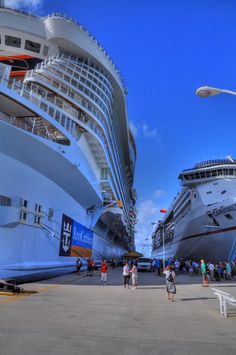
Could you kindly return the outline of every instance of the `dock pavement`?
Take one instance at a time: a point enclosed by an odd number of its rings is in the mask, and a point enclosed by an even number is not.
[[[236,354],[236,312],[234,311],[226,318],[220,315],[218,302],[210,287],[215,287],[231,294],[236,298],[236,281],[211,282],[209,287],[201,287],[201,277],[193,277],[186,275],[177,275],[177,293],[173,303],[167,300],[164,277],[156,276],[152,273],[139,273],[139,288],[134,290],[132,288],[126,289],[122,286],[122,269],[109,270],[107,286],[100,286],[100,272],[96,270],[93,277],[87,277],[84,271],[80,275],[72,274],[51,279],[22,285],[26,292],[18,295],[0,295],[0,353],[6,355],[94,355],[119,355],[145,355],[152,354],[169,355]]]

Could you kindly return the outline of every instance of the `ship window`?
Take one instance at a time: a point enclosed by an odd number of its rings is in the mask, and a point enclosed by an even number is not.
[[[21,211],[20,216],[20,220],[23,221],[27,221],[27,213],[25,211]]]
[[[220,193],[223,194],[227,193],[226,192],[226,190],[224,190]]]
[[[25,42],[25,49],[36,53],[40,53],[41,44],[27,40]]]
[[[230,220],[233,219],[232,215],[228,213],[224,215],[226,218]]]
[[[43,102],[40,103],[40,108],[44,110],[45,111],[47,111],[47,104],[46,104]]]
[[[55,116],[54,115],[54,110],[50,105],[49,107],[49,111],[48,112],[51,117]]]
[[[58,111],[56,111],[55,118],[58,122],[60,119],[60,112]]]
[[[211,191],[207,191],[207,194],[211,194],[213,192]]]
[[[12,205],[12,201],[10,197],[9,199],[9,197],[0,195],[0,205],[3,206],[10,206]]]
[[[48,213],[48,219],[49,221],[53,221],[54,214],[54,210],[51,208],[49,208]]]
[[[43,55],[46,56],[47,56],[49,51],[49,47],[45,45],[43,49]]]
[[[36,224],[40,224],[41,220],[41,218],[42,206],[38,204],[36,204],[35,207],[35,212],[34,223]]]
[[[21,39],[19,38],[6,35],[5,38],[5,45],[11,46],[13,47],[20,48],[21,46]]]
[[[62,113],[61,120],[61,125],[64,126],[65,126],[65,124],[66,116],[63,114]]]
[[[101,180],[107,180],[108,178],[109,173],[109,169],[107,167],[105,168],[101,168]]]
[[[28,201],[23,199],[21,199],[20,202],[20,206],[24,208],[27,208],[28,206]]]

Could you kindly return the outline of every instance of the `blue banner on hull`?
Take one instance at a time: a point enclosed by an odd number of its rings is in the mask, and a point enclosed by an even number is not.
[[[63,214],[62,217],[62,223],[61,234],[60,247],[59,256],[75,256],[90,257],[92,254],[93,235],[93,231],[89,229],[83,225],[67,216]]]
[[[72,237],[73,221],[71,218],[63,214],[62,217],[61,233],[60,246],[59,256],[70,256],[71,254]]]

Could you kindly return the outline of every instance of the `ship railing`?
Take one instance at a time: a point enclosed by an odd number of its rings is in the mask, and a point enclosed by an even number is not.
[[[25,16],[29,18],[31,18],[35,20],[42,21],[42,18],[38,16],[24,11],[11,8],[6,7],[4,6],[0,6],[1,11],[12,13],[14,13]]]
[[[59,83],[57,79],[54,74],[51,74],[55,77],[54,79],[50,78],[50,79],[42,73],[39,72],[41,68],[42,69],[46,67],[42,64],[38,64],[37,67],[38,73],[37,71],[30,71],[26,76],[26,78],[30,78],[30,76],[37,76],[37,80],[39,76],[43,76],[43,80],[47,82],[58,90],[59,90],[64,94],[66,94],[74,100],[76,95],[76,101],[80,103],[83,107],[91,112],[100,122],[105,130],[109,135],[111,141],[115,139],[115,137],[111,138],[111,133],[109,130],[111,130],[108,123],[110,123],[109,119],[107,119],[106,115],[103,114],[108,125],[108,132],[104,124],[104,120],[97,111],[82,98],[78,96],[77,92],[73,88],[73,93],[71,92],[71,88],[68,87],[66,91],[63,84]],[[53,57],[58,58],[59,58],[63,60],[64,56],[67,57],[67,54],[63,54],[59,55],[58,54]],[[114,151],[115,156],[118,161],[121,157],[118,158],[118,154]],[[48,63],[52,62],[53,61],[52,57],[48,59]],[[124,164],[120,164],[120,166],[124,166]],[[65,84],[68,85],[67,81]]]
[[[26,88],[23,82],[15,79],[9,82],[9,81],[4,79],[2,82],[4,84],[14,91],[16,91],[19,95],[23,96],[28,99],[33,103],[37,105],[43,109],[46,113],[48,110],[48,106],[47,108],[41,105],[39,105],[43,102],[42,98],[38,97],[32,93],[34,92],[27,88]],[[108,153],[108,158],[111,165],[109,166],[113,166],[111,155],[107,142],[104,136],[96,126],[90,121],[86,120],[86,116],[80,115],[82,116],[76,119],[80,120],[89,128],[99,137],[102,142]],[[47,127],[46,128],[47,135],[45,136],[49,139],[52,139],[51,135],[48,131]],[[122,180],[121,182],[122,186],[124,195],[125,196],[124,182]],[[129,219],[129,215],[127,211],[126,210],[127,219]],[[66,121],[65,123],[65,126],[62,124],[66,130]],[[28,127],[26,130],[30,131],[29,130]],[[127,208],[124,209],[127,210]]]
[[[90,112],[95,115],[96,118],[98,118],[100,123],[101,123],[104,130],[109,136],[110,140],[112,139],[110,136],[109,132],[107,131],[107,127],[104,126],[104,124],[103,119],[92,110],[92,108],[85,100],[81,99],[79,102],[81,105],[83,107]],[[50,79],[47,77],[43,76],[43,80],[50,84],[51,86],[56,88],[57,90],[62,91],[61,88],[61,84],[56,83],[54,79]],[[104,145],[105,145],[106,149],[110,155],[110,153],[109,148],[106,140],[104,135],[98,131],[98,129],[94,124],[94,127],[96,127],[95,131],[97,135],[101,138]],[[31,71],[31,72],[27,74],[27,78],[29,78],[36,75],[34,71]],[[72,97],[74,99],[69,92],[68,91],[68,96]],[[125,179],[124,174],[122,171],[123,179]],[[93,129],[93,125],[92,127],[90,123],[90,128]],[[124,185],[123,188],[125,191]],[[37,74],[40,75],[42,74]]]
[[[104,123],[103,119],[96,110],[94,110],[92,106],[81,97],[75,93],[76,94],[71,94],[71,89],[69,88],[65,91],[62,84],[58,84],[55,80],[56,79],[50,79],[41,73],[36,73],[33,71],[28,71],[30,72],[26,74],[26,79],[29,79],[36,76],[39,80],[46,82],[64,94],[68,96],[74,100],[78,103],[84,108],[93,114],[99,121],[102,125],[105,130],[107,131],[107,129]],[[43,77],[43,79],[40,79],[41,74]],[[40,65],[37,69],[41,69]]]
[[[100,50],[101,50],[108,60],[113,67],[122,84],[125,94],[129,93],[128,92],[127,87],[123,78],[120,72],[116,66],[113,60],[109,54],[107,53],[103,47],[88,30],[86,27],[85,27],[79,22],[70,17],[67,16],[60,13],[54,12],[56,13],[53,13],[44,17],[44,20],[55,17],[57,18],[61,18],[79,27],[93,42],[99,49]]]
[[[65,83],[68,87],[67,91],[71,92],[72,88],[74,93],[81,90],[77,87],[70,84],[73,80],[79,84],[79,81],[70,74],[69,74],[59,70],[61,69],[53,67],[51,64],[52,62],[54,65],[54,60],[52,59],[46,63],[49,63],[46,66],[44,62],[36,65],[34,72],[29,73],[33,76],[37,75],[38,72],[43,73],[48,72],[46,73],[50,72],[50,76],[54,77],[54,79],[50,79],[54,81],[55,81],[55,85],[59,86],[61,91],[62,84],[58,83],[60,77]],[[103,99],[100,94],[99,95],[96,91],[96,96],[98,97],[99,103],[95,102],[97,103],[95,104],[99,106],[99,110],[102,112],[105,117],[107,122],[110,122],[113,118],[113,114],[112,109],[111,102],[108,96],[104,93],[107,99]],[[95,93],[91,92],[91,88],[88,88],[89,92],[86,95],[90,97],[90,99],[95,100],[91,97]],[[70,77],[69,81],[65,79],[65,75]],[[83,87],[87,87],[86,83]],[[69,83],[70,85],[70,90],[69,87]],[[27,78],[30,76],[26,76]],[[69,93],[66,94],[69,95]],[[97,112],[96,115],[98,115]],[[103,113],[105,112],[106,114]]]
[[[1,7],[1,11],[23,15],[38,21],[44,21],[50,18],[57,17],[57,18],[61,18],[79,27],[93,42],[104,54],[110,63],[113,67],[122,84],[125,94],[129,93],[128,92],[124,79],[119,71],[110,55],[107,53],[103,47],[88,30],[86,27],[85,27],[79,22],[70,17],[67,16],[56,12],[51,14],[44,17],[40,17],[23,11],[5,7]]]

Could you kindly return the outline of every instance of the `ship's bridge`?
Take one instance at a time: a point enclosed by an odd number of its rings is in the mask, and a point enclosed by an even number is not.
[[[228,178],[236,178],[236,160],[231,158],[226,159],[210,160],[196,164],[192,169],[183,170],[179,177],[178,177],[181,181],[183,185],[196,185],[203,182],[223,178],[221,177]]]

